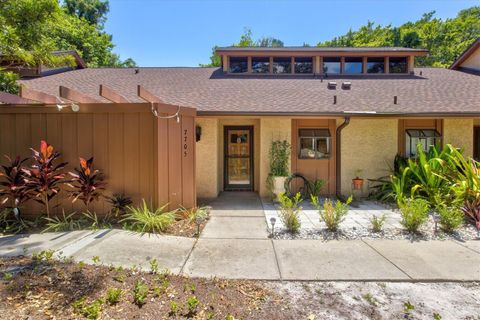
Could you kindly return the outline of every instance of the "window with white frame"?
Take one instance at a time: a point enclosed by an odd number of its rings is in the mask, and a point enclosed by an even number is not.
[[[431,147],[435,146],[440,143],[441,139],[441,135],[437,130],[433,129],[406,129],[406,156],[411,157],[416,157],[418,152],[417,151],[417,146],[421,145],[423,151],[428,152]]]
[[[328,129],[299,129],[299,148],[298,159],[322,159],[330,157],[331,141],[331,137],[330,133]]]

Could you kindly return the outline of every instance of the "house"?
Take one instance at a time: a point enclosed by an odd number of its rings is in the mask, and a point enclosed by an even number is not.
[[[449,68],[453,70],[457,70],[474,74],[480,75],[480,37],[470,45],[454,62]]]
[[[154,192],[159,193],[164,181],[176,184],[178,191],[192,185],[197,198],[213,198],[225,190],[252,190],[265,197],[268,193],[266,180],[269,173],[269,148],[273,140],[285,139],[292,144],[291,172],[303,173],[307,178],[327,180],[324,194],[352,194],[352,182],[357,170],[362,170],[362,178],[375,178],[386,175],[396,154],[413,156],[419,142],[427,149],[430,145],[450,143],[463,149],[466,154],[478,156],[479,135],[473,135],[480,123],[480,80],[478,76],[452,69],[434,68],[415,68],[415,58],[429,54],[426,50],[405,48],[349,48],[303,47],[267,48],[253,47],[223,47],[216,49],[222,60],[221,68],[131,68],[127,69],[85,68],[45,77],[19,81],[34,95],[24,93],[23,98],[42,101],[44,94],[82,103],[78,117],[84,112],[133,112],[142,108],[150,112],[150,105],[144,102],[162,103],[170,108],[170,117],[186,106],[195,108],[195,141],[188,132],[169,133],[156,128],[143,132],[142,118],[151,122],[152,114],[147,114],[118,120],[114,114],[98,122],[94,119],[81,124],[69,118],[61,125],[52,119],[53,126],[89,133],[89,141],[94,139],[89,132],[96,127],[99,132],[119,129],[105,138],[100,132],[97,140],[106,141],[103,147],[91,147],[92,153],[119,150],[124,163],[108,170],[128,171],[129,163],[133,165],[151,153],[151,144],[144,146],[141,137],[155,136],[158,141],[166,136],[173,146],[166,149],[168,154],[160,161],[158,149],[152,152],[156,155],[123,178],[122,190],[128,192],[133,183],[140,198]],[[134,174],[147,167],[152,175],[167,161],[169,166],[177,165],[180,158],[171,158],[171,152],[181,152],[183,147],[191,149],[193,167],[180,174],[180,169],[170,169],[168,177],[143,191],[141,187],[149,172],[139,178]],[[117,137],[118,132],[123,132],[123,137],[135,136],[136,143],[108,142]],[[62,139],[64,148],[75,142],[74,150],[81,148],[82,138]],[[169,200],[184,191],[170,192]],[[176,125],[174,119],[169,119],[168,128]],[[109,95],[102,93],[102,86],[109,89]],[[112,102],[120,103],[117,109]]]

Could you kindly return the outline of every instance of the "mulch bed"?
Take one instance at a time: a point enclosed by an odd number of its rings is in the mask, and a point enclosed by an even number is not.
[[[68,261],[57,261],[46,258],[14,257],[16,258],[0,258],[0,276],[4,276],[0,283],[0,313],[2,319],[69,319],[96,318],[86,311],[95,304],[95,299],[105,299],[109,288],[119,288],[123,291],[119,303],[111,304],[106,301],[99,303],[99,313],[98,318],[103,319],[279,319],[296,319],[294,315],[283,307],[284,303],[281,298],[258,283],[250,281],[208,279],[194,279],[162,273],[155,274],[98,265],[94,266]],[[140,306],[134,303],[133,292],[136,281],[143,281],[148,287],[148,293],[144,305]],[[187,305],[188,299],[194,296],[200,302],[192,312]],[[179,306],[175,315],[171,311],[172,300]],[[85,300],[83,304],[78,302],[83,296]]]

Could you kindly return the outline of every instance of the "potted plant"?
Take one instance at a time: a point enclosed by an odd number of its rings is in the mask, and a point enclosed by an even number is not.
[[[285,182],[289,174],[289,169],[290,145],[288,141],[284,140],[271,141],[272,142],[269,154],[270,166],[270,175],[272,187],[272,192],[277,200],[279,195],[285,192]]]
[[[364,179],[360,177],[362,173],[362,171],[361,169],[357,169],[355,172],[355,178],[353,179],[352,180],[354,190],[362,190],[364,182]]]

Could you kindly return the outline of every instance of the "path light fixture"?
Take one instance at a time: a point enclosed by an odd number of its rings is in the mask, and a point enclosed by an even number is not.
[[[197,216],[195,220],[195,222],[197,226],[197,237],[201,236],[200,235],[200,227],[203,222],[204,222],[204,218],[200,216]]]
[[[274,227],[276,222],[276,218],[275,217],[271,217],[270,219],[271,227],[271,235],[272,239],[274,235]]]

